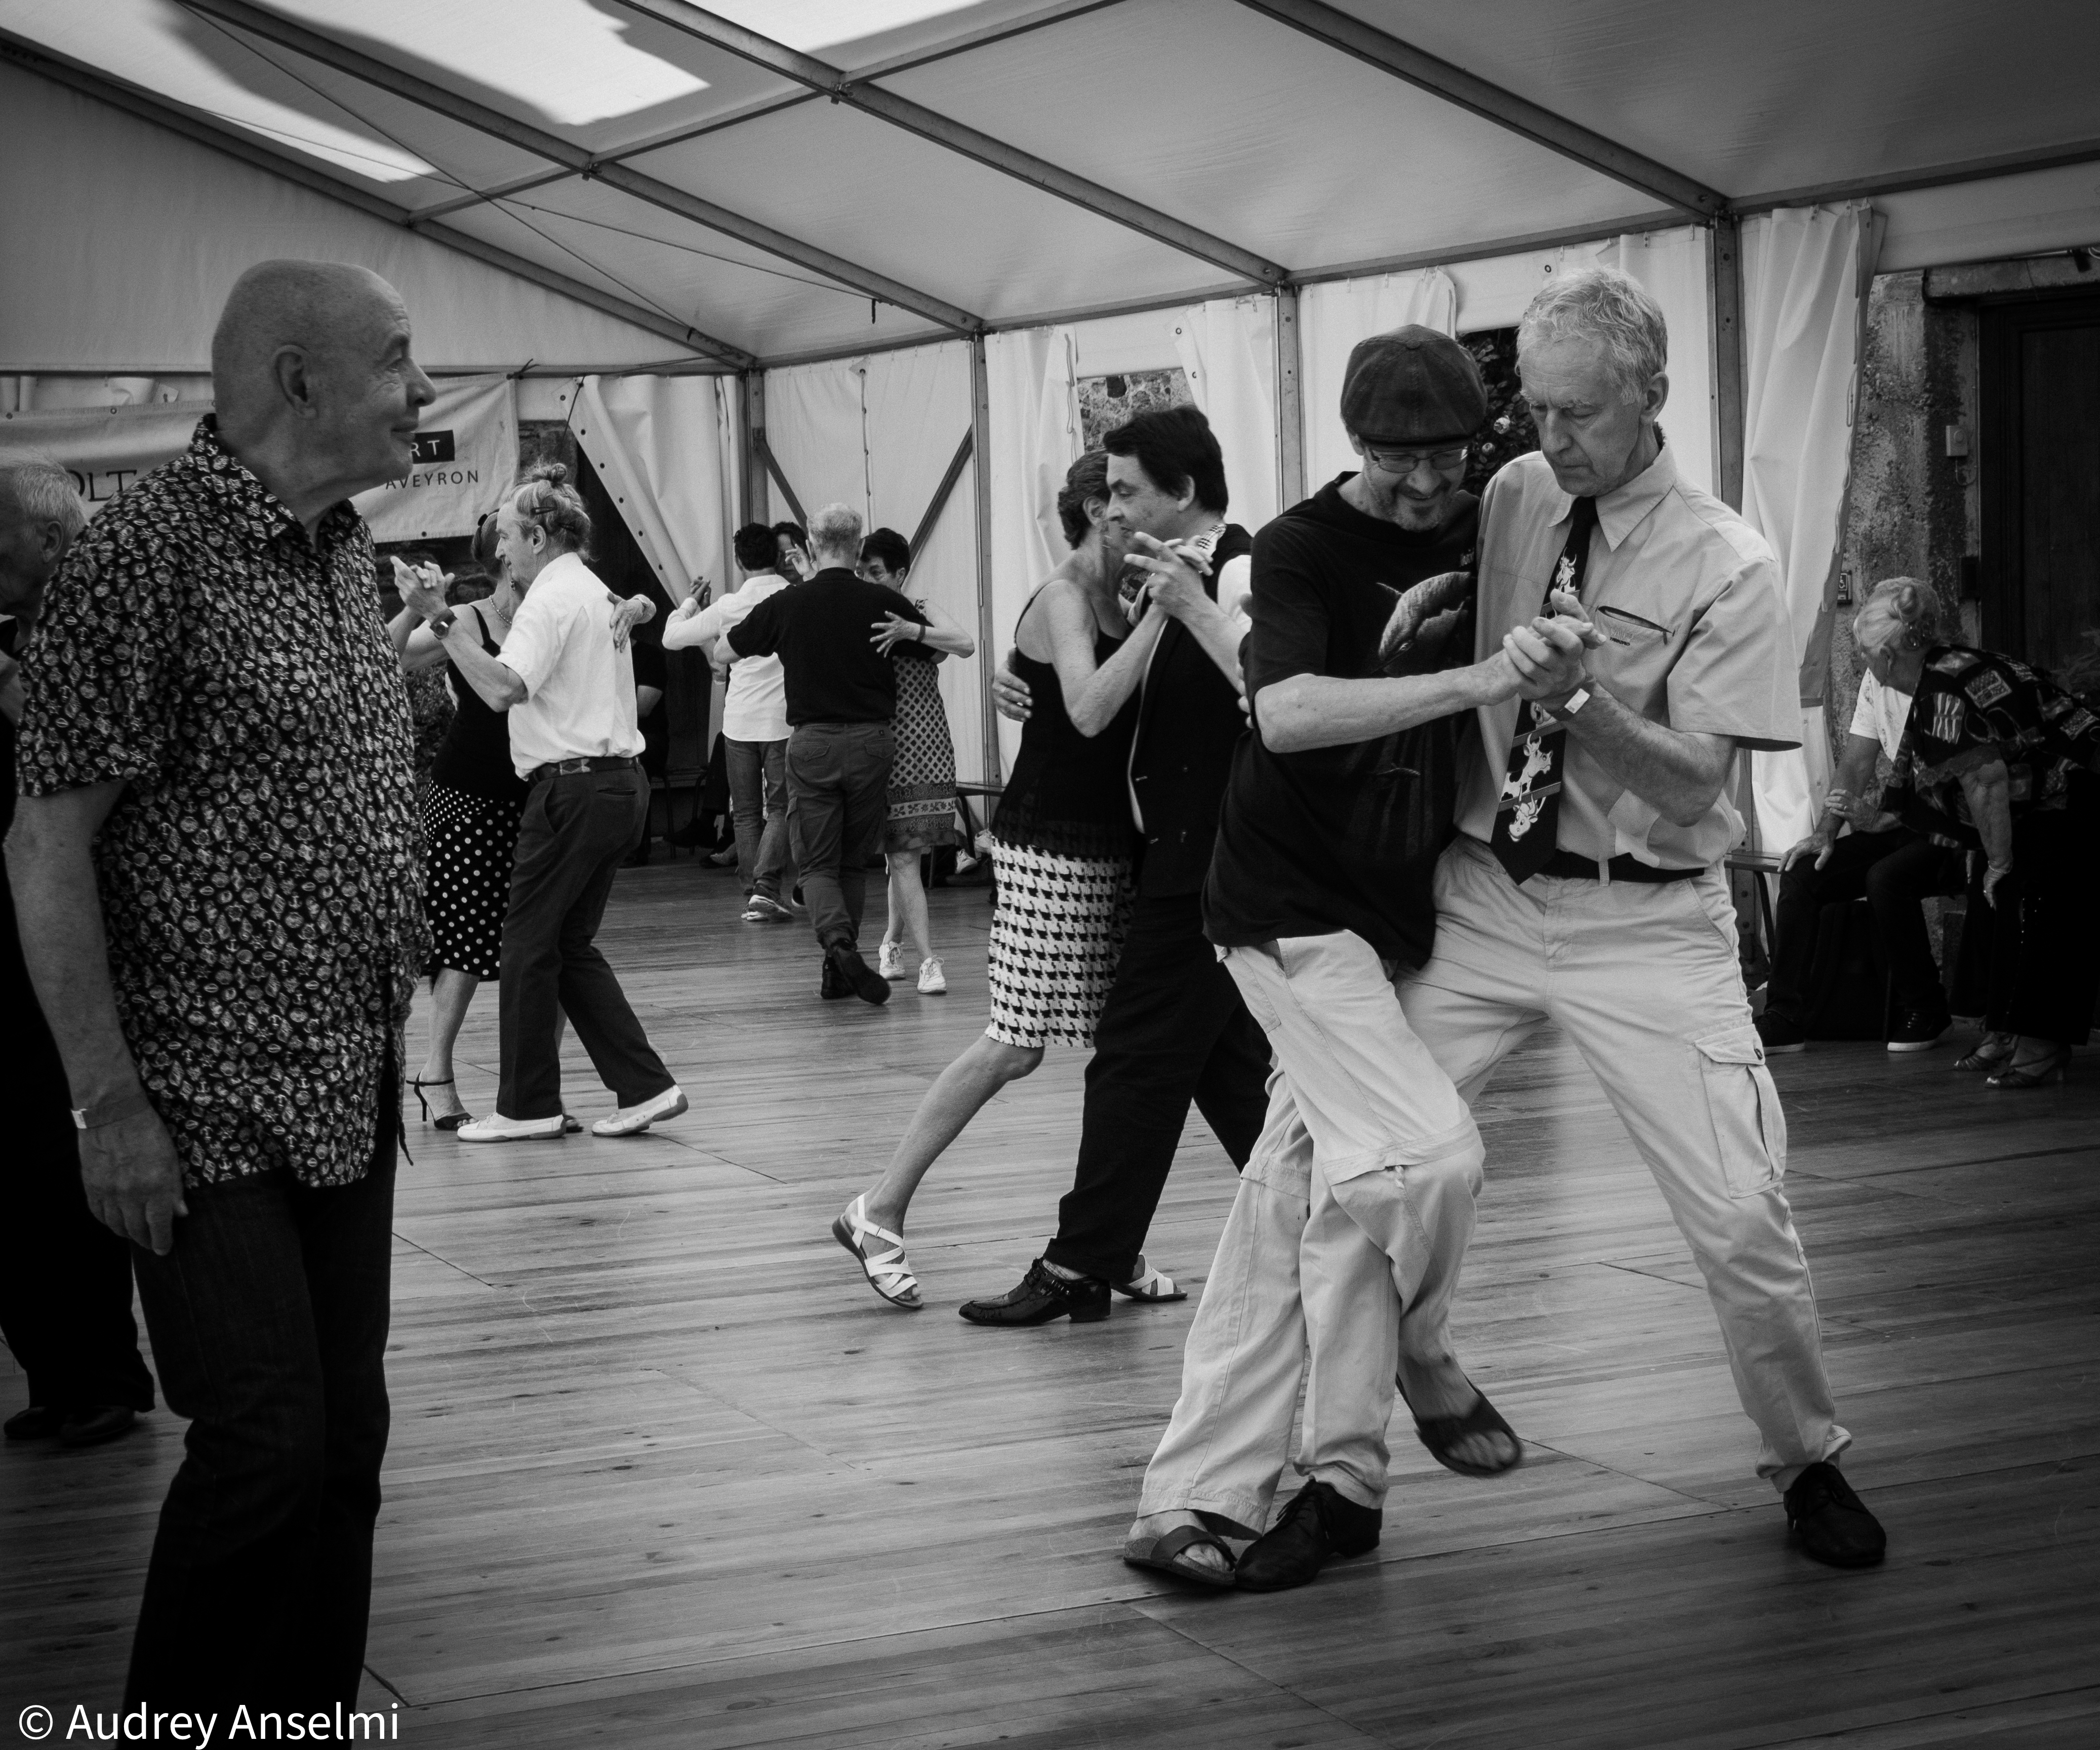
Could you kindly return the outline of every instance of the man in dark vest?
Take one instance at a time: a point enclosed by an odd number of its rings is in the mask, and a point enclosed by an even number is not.
[[[1185,405],[1142,413],[1106,435],[1113,520],[1130,530],[1132,550],[1183,563],[1151,577],[1151,594],[1171,616],[1146,671],[1128,775],[1139,846],[1136,900],[1118,971],[1096,1033],[1074,1186],[1061,1201],[1057,1235],[1017,1288],[998,1299],[966,1303],[961,1315],[979,1324],[1034,1325],[1073,1314],[1100,1317],[1114,1290],[1139,1301],[1184,1300],[1186,1293],[1146,1263],[1140,1252],[1193,1100],[1237,1166],[1245,1164],[1263,1128],[1270,1056],[1267,1041],[1204,935],[1200,901],[1234,748],[1244,727],[1237,674],[1252,544],[1246,530],[1225,520],[1228,496],[1221,449],[1202,412]],[[1027,688],[1008,670],[996,682],[1001,707],[1010,717],[1027,715]]]

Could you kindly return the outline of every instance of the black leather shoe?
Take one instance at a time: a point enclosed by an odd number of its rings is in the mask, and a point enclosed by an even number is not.
[[[129,1431],[136,1421],[136,1412],[127,1405],[99,1405],[68,1411],[57,1435],[61,1444],[69,1447],[86,1447],[114,1440]]]
[[[845,981],[829,955],[823,961],[819,994],[824,1001],[836,1001],[852,997],[854,993],[852,987]]]
[[[827,952],[827,963],[836,969],[838,978],[846,987],[845,993],[858,996],[864,1001],[878,1005],[889,1001],[890,986],[874,969],[868,966],[851,943],[836,942]]]
[[[1276,1524],[1242,1553],[1236,1572],[1239,1589],[1264,1592],[1287,1589],[1311,1583],[1329,1559],[1362,1555],[1378,1545],[1382,1529],[1382,1510],[1355,1505],[1325,1482],[1309,1481],[1290,1502]]]
[[[1039,1258],[1032,1263],[1019,1285],[999,1298],[966,1302],[958,1310],[962,1319],[978,1324],[999,1326],[1035,1326],[1067,1316],[1074,1324],[1105,1320],[1110,1315],[1110,1286],[1105,1281],[1089,1277],[1070,1279],[1059,1276]]]
[[[1875,1566],[1884,1559],[1886,1539],[1882,1527],[1832,1464],[1820,1461],[1807,1467],[1784,1495],[1790,1539],[1810,1558],[1834,1567],[1852,1568]]]
[[[55,1407],[33,1404],[7,1418],[0,1429],[7,1441],[25,1441],[52,1438],[58,1435],[68,1412]]]

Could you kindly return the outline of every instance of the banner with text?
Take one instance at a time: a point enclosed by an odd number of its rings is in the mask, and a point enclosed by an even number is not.
[[[380,542],[466,536],[517,471],[517,435],[514,384],[505,376],[441,380],[437,400],[422,412],[411,471],[402,480],[373,488],[353,500]],[[92,515],[139,475],[183,453],[206,406],[196,402],[25,413],[0,417],[0,447],[38,450],[68,469]]]

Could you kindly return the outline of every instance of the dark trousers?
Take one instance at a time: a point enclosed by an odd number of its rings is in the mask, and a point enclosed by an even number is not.
[[[1058,1232],[1044,1255],[1063,1268],[1114,1282],[1131,1279],[1171,1166],[1192,1099],[1237,1166],[1245,1165],[1264,1127],[1271,1055],[1268,1043],[1203,934],[1199,895],[1140,898],[1134,908],[1117,974],[1096,1029],[1094,1054],[1087,1070],[1081,1143],[1074,1187],[1061,1201]]]
[[[1980,887],[1970,895],[1967,928],[1988,930],[1987,1026],[1991,1029],[2073,1045],[2086,1042],[2100,979],[2100,922],[2094,917],[2093,879],[2100,858],[2100,807],[2074,805],[2070,810],[2032,812],[2014,820],[2014,871],[1995,890],[1995,906],[1982,899]]]
[[[892,725],[884,723],[810,723],[796,727],[788,740],[787,763],[789,832],[803,894],[817,939],[823,948],[856,944],[864,906],[867,864],[880,851],[893,748]]]
[[[1835,840],[1829,863],[1820,871],[1805,857],[1783,873],[1775,917],[1772,964],[1767,997],[1767,1010],[1798,1022],[1803,1020],[1819,918],[1822,908],[1865,897],[1869,902],[1877,948],[1889,976],[1890,1009],[1898,1016],[1907,1010],[1944,1014],[1946,1000],[1924,917],[1921,901],[1928,896],[1959,893],[1964,886],[1963,854],[1935,845],[1905,828],[1882,832],[1853,833]]]
[[[133,1249],[142,1302],[169,1408],[190,1419],[184,1456],[161,1513],[133,1646],[124,1704],[231,1713],[239,1703],[315,1710],[355,1701],[366,1645],[373,1537],[390,1416],[384,1374],[398,1098],[390,1073],[382,1085],[377,1143],[366,1178],[350,1186],[312,1189],[277,1171],[188,1191],[169,1255]]]
[[[620,862],[634,848],[646,817],[650,789],[638,768],[620,768],[553,776],[536,782],[527,801],[515,851],[501,961],[499,1113],[510,1119],[548,1118],[562,1111],[558,1046],[559,1018],[565,1012],[601,1078],[622,1107],[640,1104],[673,1085],[672,1077],[637,1019],[613,971],[593,943]]]
[[[726,766],[738,856],[739,872],[747,898],[755,892],[777,901],[782,899],[781,885],[788,856],[786,740],[743,741],[724,738]]]
[[[13,1041],[0,1055],[0,1110],[9,1114],[10,1138],[0,1178],[0,1335],[27,1376],[29,1403],[65,1410],[115,1404],[148,1411],[155,1403],[152,1379],[138,1351],[129,1244],[90,1214],[82,1187],[77,1147],[64,1068],[22,961],[12,913],[0,878],[0,1013],[12,1018]]]

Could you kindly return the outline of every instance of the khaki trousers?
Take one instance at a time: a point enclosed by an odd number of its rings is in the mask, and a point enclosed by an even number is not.
[[[1706,1280],[1741,1403],[1762,1437],[1757,1470],[1783,1491],[1808,1463],[1835,1458],[1851,1438],[1836,1421],[1808,1267],[1783,1191],[1786,1125],[1740,981],[1734,911],[1718,871],[1663,885],[1535,877],[1519,888],[1485,845],[1462,835],[1440,861],[1436,883],[1437,943],[1430,963],[1399,987],[1407,1019],[1469,1103],[1502,1058],[1547,1018],[1560,1024],[1596,1076],[1653,1175]]]
[[[1183,1387],[1167,1433],[1147,1471],[1139,1512],[1196,1509],[1219,1516],[1246,1536],[1262,1531],[1285,1464],[1301,1379],[1306,1386],[1298,1469],[1365,1507],[1383,1505],[1396,1365],[1414,1381],[1455,1373],[1445,1332],[1480,1185],[1481,1142],[1464,1103],[1405,1019],[1383,965],[1362,938],[1340,931],[1220,953],[1276,1054],[1267,1123],[1246,1167],[1185,1350]]]

